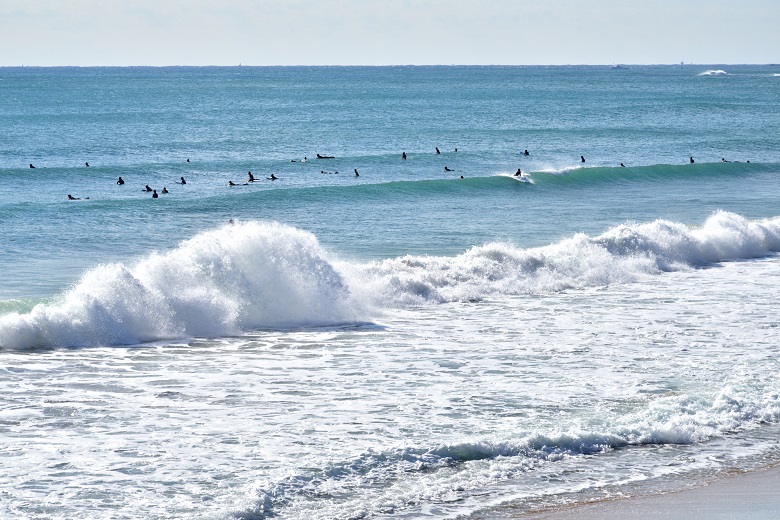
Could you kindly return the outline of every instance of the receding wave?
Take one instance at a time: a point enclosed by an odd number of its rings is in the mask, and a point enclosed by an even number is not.
[[[696,443],[780,419],[780,410],[775,394],[756,399],[757,389],[727,386],[706,399],[680,395],[662,396],[619,418],[610,425],[593,426],[571,431],[514,432],[503,438],[494,437],[421,448],[404,448],[365,452],[350,460],[334,462],[328,467],[312,469],[262,486],[252,507],[233,513],[232,518],[267,518],[281,515],[287,518],[362,518],[410,509],[421,503],[435,504],[462,503],[470,493],[482,493],[487,486],[497,495],[496,483],[508,481],[548,463],[581,456],[593,456],[635,446]],[[583,487],[600,485],[590,479]],[[607,476],[602,485],[610,483]]]
[[[150,255],[133,266],[111,264],[95,267],[54,303],[37,304],[31,311],[11,313],[0,318],[0,347],[19,349],[58,346],[116,345],[195,336],[213,337],[240,334],[251,329],[321,325],[362,322],[378,308],[477,300],[505,295],[536,294],[628,283],[669,271],[690,269],[727,261],[762,257],[780,251],[780,217],[755,221],[727,212],[716,212],[700,228],[663,220],[646,223],[626,223],[593,238],[582,233],[546,247],[520,248],[508,243],[491,243],[474,247],[454,257],[412,255],[365,263],[339,261],[326,253],[312,234],[280,224],[251,222],[240,223],[200,234],[167,253]]]

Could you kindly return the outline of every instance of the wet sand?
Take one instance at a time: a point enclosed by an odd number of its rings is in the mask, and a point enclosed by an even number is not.
[[[626,519],[641,520],[659,519],[670,520],[722,519],[737,520],[767,520],[780,518],[780,465],[769,468],[722,478],[704,486],[666,494],[602,502],[520,517],[531,520],[622,520]]]

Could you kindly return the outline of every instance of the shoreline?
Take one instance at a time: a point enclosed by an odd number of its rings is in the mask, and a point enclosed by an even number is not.
[[[777,518],[780,511],[780,464],[722,477],[701,486],[655,495],[645,495],[571,506],[521,515],[513,518],[528,520],[615,520],[629,518],[636,520],[648,520],[662,518],[666,520],[689,520],[697,518],[722,519],[768,520]]]

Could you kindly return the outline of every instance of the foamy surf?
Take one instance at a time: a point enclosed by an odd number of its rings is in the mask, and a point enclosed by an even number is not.
[[[312,234],[281,224],[251,222],[236,224],[199,234],[168,253],[154,253],[131,267],[121,264],[100,265],[89,272],[55,304],[39,304],[26,314],[12,313],[0,318],[0,344],[5,348],[114,345],[133,344],[163,339],[228,336],[263,328],[300,327],[364,321],[371,309],[475,300],[506,295],[541,294],[634,282],[664,272],[692,269],[720,262],[761,257],[780,251],[780,217],[753,222],[729,212],[716,212],[699,229],[663,220],[642,224],[623,224],[593,238],[583,234],[540,248],[520,248],[503,242],[474,247],[456,257],[406,256],[361,264],[331,260]]]
[[[6,348],[20,348],[135,344],[155,340],[199,336],[212,337],[234,335],[253,328],[333,324],[356,319],[347,288],[313,235],[290,227],[277,224],[246,222],[199,234],[168,253],[150,255],[133,266],[118,264],[101,265],[91,270],[55,304],[38,304],[27,314],[10,314],[0,318],[0,345]]]

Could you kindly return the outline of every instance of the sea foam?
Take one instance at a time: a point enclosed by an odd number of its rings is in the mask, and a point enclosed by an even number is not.
[[[131,267],[121,264],[101,265],[87,272],[77,284],[63,295],[57,303],[36,305],[29,314],[11,314],[0,318],[0,347],[29,348],[41,346],[82,346],[132,344],[149,341],[195,336],[224,336],[255,328],[330,324],[356,320],[347,289],[313,235],[284,225],[250,222],[227,226],[195,236],[168,253],[151,255]]]
[[[581,234],[545,247],[522,248],[506,243],[491,243],[474,247],[455,257],[409,255],[365,264],[331,260],[312,234],[281,224],[248,222],[202,233],[164,254],[154,253],[131,267],[121,264],[102,265],[92,269],[55,303],[36,305],[29,314],[12,313],[0,318],[0,347],[12,348],[133,344],[164,339],[237,335],[252,329],[329,325],[364,321],[378,309],[402,306],[478,300],[506,295],[540,294],[634,282],[664,272],[698,268],[720,262],[761,257],[780,251],[780,217],[753,222],[729,212],[716,212],[699,229],[664,220],[641,224],[629,223],[611,229],[596,238]]]

